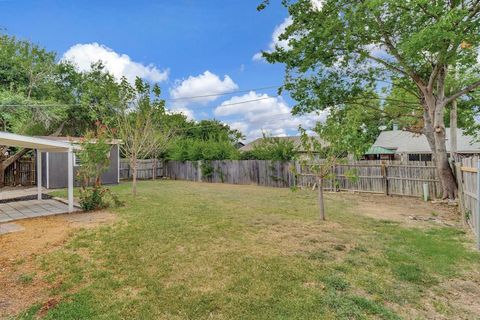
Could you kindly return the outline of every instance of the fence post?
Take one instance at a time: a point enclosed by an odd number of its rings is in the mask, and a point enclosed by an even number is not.
[[[332,177],[331,180],[331,190],[332,192],[336,192],[337,191],[336,188],[336,166],[334,165],[332,165],[331,170]]]
[[[454,162],[454,166],[458,188],[458,193],[459,207],[462,217],[462,221],[465,226],[467,224],[465,212],[464,200],[463,179],[463,174],[461,170],[461,163]]]
[[[476,193],[477,199],[477,210],[476,214],[477,216],[475,230],[476,228],[477,247],[480,251],[480,159],[478,160],[477,161],[477,195]]]
[[[197,171],[198,181],[201,182],[202,182],[202,162],[203,161],[199,160],[197,162]]]
[[[388,177],[388,167],[385,162],[386,161],[382,161],[382,167],[381,167],[383,179],[384,189],[385,196],[389,194]]]
[[[155,180],[156,179],[157,171],[157,161],[156,156],[153,160],[152,173],[152,180]]]

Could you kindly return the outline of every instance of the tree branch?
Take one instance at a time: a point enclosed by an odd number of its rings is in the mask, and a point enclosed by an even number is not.
[[[407,75],[411,77],[417,84],[421,90],[424,90],[426,85],[419,75],[414,72],[413,70],[409,70],[410,68],[398,51],[386,30],[386,28],[383,22],[379,16],[375,15],[375,17],[385,39],[384,44],[389,48],[391,53],[406,70]]]
[[[433,92],[433,86],[436,79],[442,67],[440,63],[437,63],[434,68],[429,78],[429,81],[427,87],[428,92]]]
[[[456,93],[443,100],[444,105],[448,105],[450,103],[454,100],[465,94],[469,93],[469,92],[473,91],[479,87],[480,87],[480,81],[478,81],[462,89]]]

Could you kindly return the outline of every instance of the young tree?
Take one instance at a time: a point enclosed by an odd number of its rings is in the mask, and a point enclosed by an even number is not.
[[[422,132],[426,137],[433,153],[443,189],[443,198],[455,198],[457,191],[456,183],[447,159],[445,123],[445,108],[455,100],[460,100],[480,86],[478,59],[480,40],[480,2],[476,0],[440,0],[436,1],[414,0],[408,2],[395,0],[367,0],[361,1],[337,0],[314,1],[310,0],[300,0],[293,2],[282,1],[288,8],[292,22],[279,39],[288,41],[288,46],[278,46],[274,52],[264,54],[267,61],[284,63],[286,67],[285,89],[290,90],[292,97],[299,103],[293,108],[294,113],[302,113],[320,109],[333,108],[362,99],[371,98],[369,92],[375,91],[380,83],[395,83],[416,97],[422,117]],[[467,71],[474,76],[463,82],[461,87],[451,92],[446,92],[446,82],[454,67],[457,78],[463,78]],[[261,10],[267,4],[267,0],[260,6]]]
[[[102,185],[101,180],[101,175],[107,171],[110,163],[110,156],[111,146],[108,141],[108,131],[106,126],[97,121],[95,131],[89,131],[85,134],[80,143],[79,148],[76,152],[76,156],[80,159],[80,166],[77,175],[81,183],[80,194],[80,206],[86,211],[95,210],[105,208],[111,205],[120,206],[123,204],[116,195]]]
[[[123,103],[122,107],[118,110],[115,122],[116,126],[112,133],[117,137],[122,140],[120,146],[123,153],[128,160],[133,171],[132,192],[134,196],[137,194],[137,181],[138,159],[149,157],[155,152],[160,152],[159,148],[163,141],[166,133],[158,130],[158,123],[155,123],[156,113],[164,111],[159,103],[152,103],[150,96],[151,93],[150,86],[139,78],[137,78],[134,88],[124,78],[122,81]],[[159,90],[153,93],[158,100],[160,94]]]
[[[306,131],[301,127],[299,128],[301,135],[301,140],[303,148],[306,152],[306,157],[300,158],[300,164],[307,169],[308,172],[312,172],[317,178],[318,195],[319,215],[319,219],[323,221],[326,220],[326,214],[324,196],[324,181],[333,174],[332,169],[340,160],[344,152],[342,145],[330,145],[327,147],[322,144],[319,140],[312,136],[307,135]],[[324,155],[323,159],[318,159],[314,154],[322,154]]]
[[[80,143],[80,150],[75,153],[80,160],[81,165],[77,173],[81,185],[80,192],[80,204],[83,209],[87,211],[99,209],[106,207],[107,203],[104,198],[108,189],[102,188],[101,181],[101,175],[107,171],[110,163],[110,153],[111,147],[107,141],[107,128],[98,122],[96,131],[87,132]]]

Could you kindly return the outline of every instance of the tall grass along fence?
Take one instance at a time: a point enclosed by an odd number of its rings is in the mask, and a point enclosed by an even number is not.
[[[468,158],[464,158],[461,162],[456,164],[456,171],[459,193],[460,210],[463,216],[463,220],[474,232],[477,238],[477,246],[480,250],[480,169],[480,160],[478,156]]]

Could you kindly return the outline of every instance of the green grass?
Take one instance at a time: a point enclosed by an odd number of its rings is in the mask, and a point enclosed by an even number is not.
[[[439,295],[438,284],[461,276],[476,266],[480,260],[479,255],[469,249],[470,241],[463,231],[450,227],[406,228],[394,222],[373,220],[355,214],[355,205],[342,199],[341,195],[327,195],[327,222],[317,222],[316,194],[308,191],[293,192],[285,189],[193,183],[176,181],[149,181],[139,183],[139,195],[135,199],[130,196],[130,184],[125,184],[112,188],[125,199],[126,207],[115,209],[120,220],[113,225],[80,232],[62,249],[39,258],[39,268],[46,273],[48,282],[54,284],[51,294],[62,298],[59,304],[47,312],[46,319],[284,319],[363,319],[367,318],[396,319],[410,316],[413,309],[421,312],[429,291],[435,289]],[[40,306],[35,305],[17,317],[21,319],[33,319]],[[452,312],[451,307],[436,303],[437,312]]]

